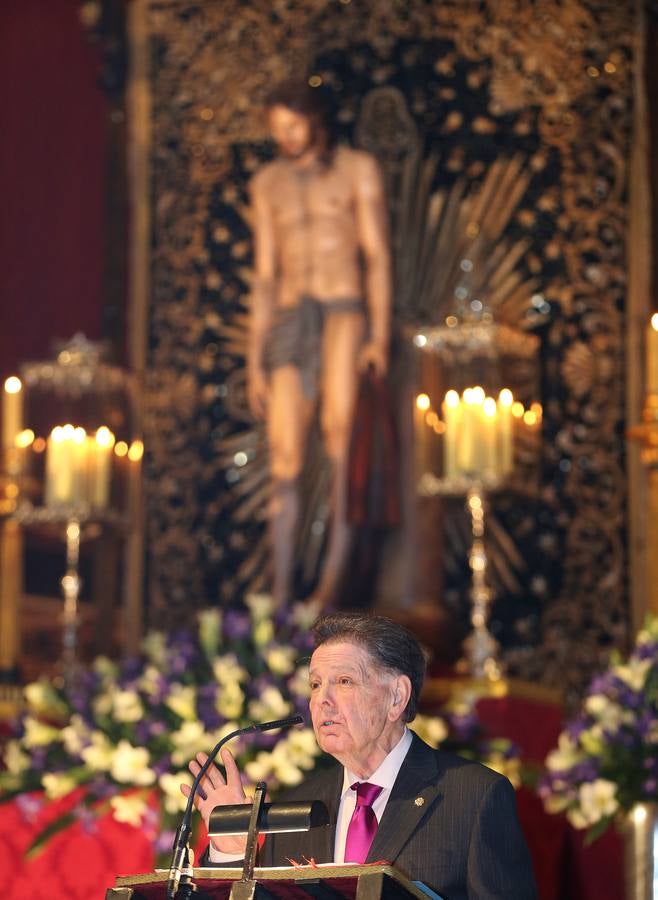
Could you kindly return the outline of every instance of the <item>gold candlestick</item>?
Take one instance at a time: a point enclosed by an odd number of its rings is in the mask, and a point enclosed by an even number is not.
[[[649,393],[646,398],[641,424],[628,430],[627,436],[640,445],[641,458],[648,471],[649,492],[648,490],[649,505],[647,520],[647,577],[648,595],[646,601],[646,611],[658,615],[658,554],[656,550],[658,546],[658,393]]]

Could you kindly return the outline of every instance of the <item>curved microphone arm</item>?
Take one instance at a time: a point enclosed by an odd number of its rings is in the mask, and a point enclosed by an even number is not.
[[[183,869],[187,866],[193,802],[201,781],[210,766],[214,761],[222,747],[229,741],[238,736],[255,732],[261,732],[303,724],[304,718],[300,714],[290,717],[265,723],[255,724],[233,731],[224,737],[217,743],[200,769],[193,782],[182,819],[175,836],[172,856],[167,887],[167,900],[175,900],[177,895]]]

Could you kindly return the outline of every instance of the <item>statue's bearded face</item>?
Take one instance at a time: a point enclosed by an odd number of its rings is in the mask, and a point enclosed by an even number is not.
[[[282,105],[275,105],[269,110],[268,122],[271,135],[282,155],[291,159],[297,159],[314,147],[316,137],[314,123],[310,117],[302,113],[296,112]]]

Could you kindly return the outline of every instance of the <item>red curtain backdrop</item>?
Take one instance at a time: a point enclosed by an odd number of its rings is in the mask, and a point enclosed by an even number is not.
[[[3,96],[0,159],[0,378],[15,371],[21,361],[50,355],[53,337],[70,338],[75,331],[83,331],[89,338],[100,338],[102,301],[103,201],[107,103],[96,83],[101,51],[88,42],[79,20],[79,0],[12,0],[0,9],[0,82]]]

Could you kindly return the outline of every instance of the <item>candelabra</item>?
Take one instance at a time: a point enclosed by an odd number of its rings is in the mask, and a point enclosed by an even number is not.
[[[72,677],[76,668],[80,596],[82,583],[80,573],[80,547],[83,535],[109,528],[121,531],[128,526],[128,496],[143,453],[143,443],[134,437],[136,394],[134,380],[127,371],[104,362],[102,347],[78,335],[59,348],[55,360],[23,364],[20,378],[7,379],[3,396],[2,435],[6,452],[5,479],[12,479],[13,506],[8,515],[21,527],[45,527],[65,538],[66,570],[60,584],[64,598],[61,667],[64,677]]]
[[[414,406],[414,429],[416,488],[419,495],[464,497],[470,521],[471,543],[468,557],[471,573],[470,593],[472,630],[465,642],[462,665],[473,677],[501,678],[501,666],[498,660],[498,644],[488,626],[493,593],[488,576],[489,563],[484,538],[488,496],[515,484],[527,487],[536,477],[542,410],[538,400],[538,338],[494,322],[490,313],[476,318],[448,316],[445,325],[419,329],[413,336],[418,362],[417,390]]]

